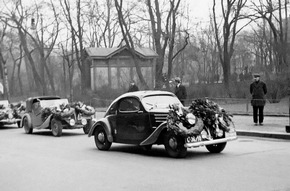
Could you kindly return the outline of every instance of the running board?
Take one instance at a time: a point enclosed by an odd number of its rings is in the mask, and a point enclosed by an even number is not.
[[[234,137],[227,137],[225,138],[212,140],[199,142],[190,143],[186,143],[183,145],[187,148],[193,147],[197,147],[209,145],[223,143],[228,141],[232,141],[237,139],[237,136],[232,136]]]

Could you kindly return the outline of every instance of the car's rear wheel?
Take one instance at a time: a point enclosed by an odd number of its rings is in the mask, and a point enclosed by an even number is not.
[[[30,134],[32,134],[33,130],[30,119],[27,115],[27,117],[24,117],[23,121],[23,125],[24,127],[25,133]]]
[[[60,121],[53,118],[51,121],[51,128],[53,136],[58,137],[62,135],[62,123]]]
[[[87,123],[83,128],[84,133],[87,134],[89,133],[90,129],[92,126],[92,119],[88,119],[87,122]]]
[[[170,157],[179,158],[183,158],[186,156],[187,152],[187,148],[185,146],[184,148],[185,140],[183,137],[177,135],[173,132],[172,131],[168,131],[165,133],[164,140],[164,145],[167,153]]]
[[[96,146],[99,150],[109,150],[109,147],[110,149],[112,143],[108,141],[107,137],[107,133],[105,131],[104,127],[99,125],[100,126],[97,126],[94,133],[94,137]]]

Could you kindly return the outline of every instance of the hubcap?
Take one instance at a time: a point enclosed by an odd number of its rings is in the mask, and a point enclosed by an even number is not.
[[[104,143],[105,141],[105,136],[103,132],[101,132],[97,135],[99,136],[97,137],[100,142]]]
[[[177,142],[176,138],[172,137],[169,139],[169,145],[172,149],[176,149],[177,147]]]

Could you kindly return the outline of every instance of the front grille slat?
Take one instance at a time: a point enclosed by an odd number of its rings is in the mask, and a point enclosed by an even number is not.
[[[164,113],[160,114],[162,113],[156,113],[155,115],[154,113],[155,122],[157,123],[161,123],[167,120],[167,115],[169,114]]]

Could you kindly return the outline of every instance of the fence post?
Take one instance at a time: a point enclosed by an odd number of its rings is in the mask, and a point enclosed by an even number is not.
[[[249,99],[247,99],[246,108],[246,113],[249,114]]]
[[[288,112],[289,116],[289,125],[286,125],[286,132],[289,133],[290,133],[290,87],[288,87],[288,94],[289,98],[288,103],[289,114]]]

